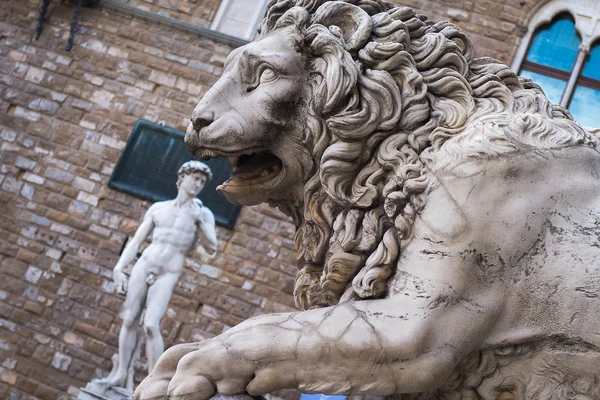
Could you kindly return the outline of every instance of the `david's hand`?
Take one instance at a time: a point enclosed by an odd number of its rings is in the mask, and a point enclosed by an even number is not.
[[[118,294],[126,294],[127,290],[128,280],[126,275],[123,271],[119,270],[113,270],[113,280]]]

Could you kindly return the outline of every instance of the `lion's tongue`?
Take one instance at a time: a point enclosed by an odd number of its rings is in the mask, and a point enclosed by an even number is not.
[[[260,177],[262,173],[280,162],[278,158],[269,154],[265,153],[263,154],[256,154],[251,156],[244,162],[239,165],[235,168],[234,173],[235,177],[242,179],[254,179]]]

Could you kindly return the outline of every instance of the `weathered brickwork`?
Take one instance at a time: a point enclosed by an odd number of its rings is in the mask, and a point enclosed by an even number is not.
[[[208,27],[211,23],[217,12],[222,0],[129,0],[123,2],[129,5],[145,11],[153,12],[163,16],[171,17],[185,22],[189,22],[199,26]]]
[[[73,51],[64,52],[74,5],[52,0],[44,32],[38,41],[33,41],[40,0],[5,0],[0,2],[0,399],[66,399],[76,395],[76,389],[95,377],[104,375],[110,367],[110,358],[116,351],[123,297],[116,296],[110,275],[125,237],[132,235],[150,203],[107,188],[107,182],[137,119],[143,118],[185,131],[190,113],[200,97],[217,80],[230,47],[161,25],[155,25],[114,12],[83,8]],[[191,254],[161,326],[167,345],[209,338],[255,314],[293,310],[292,289],[296,271],[292,223],[277,211],[264,206],[244,208],[234,230],[219,228],[219,253],[211,260],[198,251]],[[509,64],[535,4],[529,0],[521,7],[518,0],[477,2],[408,0],[404,3],[436,19],[450,19],[465,29],[473,39],[478,55],[494,56]],[[208,27],[220,1],[122,0],[133,6]]]
[[[0,398],[67,398],[92,378],[106,373],[116,349],[123,298],[114,294],[111,272],[125,237],[133,234],[149,203],[107,188],[107,182],[137,119],[144,118],[184,130],[195,103],[218,77],[230,47],[113,13],[84,9],[74,49],[69,53],[63,50],[73,9],[68,3],[53,9],[39,41],[32,41],[39,3],[20,0],[0,3],[0,107],[1,113],[0,208]],[[211,260],[199,253],[191,254],[161,326],[167,344],[201,340],[217,334],[251,316],[266,312],[292,310],[293,302],[291,295],[296,268],[293,247],[293,225],[278,212],[267,207],[244,208],[233,231],[219,228],[219,254]]]

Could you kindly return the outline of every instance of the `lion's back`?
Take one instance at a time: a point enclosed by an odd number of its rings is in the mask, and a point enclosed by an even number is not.
[[[523,322],[523,328],[535,327],[540,321],[552,321],[557,331],[578,325],[573,323],[573,310],[579,311],[581,315],[600,315],[600,301],[596,301],[600,290],[600,155],[595,150],[581,146],[552,150],[531,150],[488,160],[484,159],[467,162],[436,174],[439,185],[428,194],[428,202],[414,226],[415,239],[406,246],[402,259],[403,265],[418,265],[420,260],[409,258],[426,256],[430,271],[437,263],[436,253],[455,258],[459,272],[449,271],[470,277],[467,285],[496,285],[504,293],[502,301],[507,311],[506,330],[510,330],[515,318]],[[392,281],[392,293],[400,289],[397,279]],[[488,290],[471,286],[467,291]],[[600,332],[600,319],[595,324],[594,329]],[[587,335],[580,326],[582,336]]]
[[[477,291],[490,292],[502,309],[493,331],[481,348],[465,359],[445,386],[433,392],[395,396],[399,400],[420,400],[474,398],[500,398],[499,393],[506,392],[506,398],[521,398],[522,394],[541,399],[600,399],[600,384],[596,372],[600,366],[600,340],[595,333],[600,331],[600,266],[600,154],[588,147],[577,146],[560,149],[525,151],[488,160],[473,160],[436,174],[439,184],[428,196],[428,200],[436,209],[443,208],[450,224],[462,218],[465,226],[461,229],[433,229],[433,224],[441,219],[428,218],[428,205],[415,225],[415,242],[424,237],[422,248],[427,250],[428,268],[434,268],[439,257],[454,257],[457,268],[473,268],[459,273],[462,278],[453,288],[471,294]],[[415,254],[418,243],[412,242],[405,248],[405,255]],[[412,260],[404,258],[402,265],[410,265]],[[447,206],[450,200],[455,203],[455,210]],[[400,284],[401,271],[393,282]],[[437,200],[444,197],[444,205]],[[461,284],[472,285],[460,289]]]

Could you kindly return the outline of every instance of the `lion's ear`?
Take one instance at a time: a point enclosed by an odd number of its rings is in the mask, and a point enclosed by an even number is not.
[[[356,51],[360,49],[367,43],[371,36],[372,26],[371,17],[363,10],[356,6],[338,1],[332,1],[324,4],[317,9],[311,19],[311,25],[316,24],[320,24],[328,27],[331,32],[342,40],[345,50],[350,51]]]

